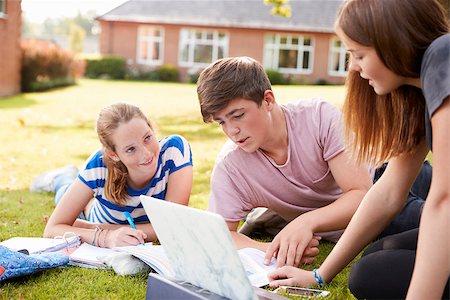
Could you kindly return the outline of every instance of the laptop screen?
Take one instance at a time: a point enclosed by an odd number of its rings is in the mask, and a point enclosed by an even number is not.
[[[182,280],[211,291],[219,295],[233,299],[258,299],[250,283],[224,220],[220,215],[154,198],[142,195],[140,197],[144,208],[151,222],[160,242],[169,258],[177,276],[176,280]]]

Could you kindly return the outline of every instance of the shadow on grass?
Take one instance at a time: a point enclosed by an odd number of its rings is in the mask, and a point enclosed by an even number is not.
[[[223,134],[220,128],[215,124],[206,124],[199,118],[195,118],[188,116],[179,116],[175,117],[162,117],[156,120],[157,126],[161,136],[164,136],[172,134],[177,134],[181,135],[191,142],[191,141],[212,140],[223,139]]]
[[[24,95],[19,95],[15,96],[2,99],[0,99],[0,109],[13,109],[24,108],[38,104],[37,103],[37,101],[23,96]]]

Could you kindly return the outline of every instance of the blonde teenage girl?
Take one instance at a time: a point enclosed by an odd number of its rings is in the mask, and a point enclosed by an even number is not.
[[[65,176],[51,176],[50,185],[52,191],[57,192],[61,189],[68,189],[64,192],[56,194],[62,196],[46,226],[43,236],[50,237],[62,235],[66,232],[74,232],[80,236],[82,241],[98,246],[110,248],[116,246],[134,245],[157,238],[139,199],[139,195],[147,195],[185,205],[188,204],[193,176],[191,151],[188,142],[179,135],[168,136],[158,141],[153,126],[137,106],[118,102],[101,110],[97,122],[97,133],[103,147],[91,155],[85,166],[71,184],[61,179]],[[129,212],[134,220],[137,230],[130,227],[123,212]],[[87,220],[77,218],[83,211]],[[32,187],[39,186],[39,182],[34,181]]]

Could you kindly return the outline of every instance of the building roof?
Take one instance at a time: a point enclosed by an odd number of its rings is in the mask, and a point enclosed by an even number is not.
[[[263,0],[129,0],[96,19],[104,21],[120,21],[146,23],[171,24],[198,26],[223,27],[287,30],[319,32],[333,32],[333,25],[339,7],[343,0],[289,0],[292,15],[288,18],[273,15],[270,13],[272,6],[265,5]]]

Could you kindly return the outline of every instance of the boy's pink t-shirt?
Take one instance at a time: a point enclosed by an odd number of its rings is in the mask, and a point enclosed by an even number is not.
[[[285,220],[290,221],[305,212],[328,205],[340,197],[343,193],[331,173],[327,161],[344,151],[344,145],[342,131],[341,115],[338,109],[326,101],[313,99],[306,101],[281,105],[285,114],[289,141],[288,159],[284,165],[278,165],[260,150],[252,153],[245,152],[229,140],[224,146],[216,161],[211,180],[211,191],[208,210],[220,214],[228,221],[239,221],[245,218],[252,209],[258,207],[266,207],[276,212]],[[338,239],[340,232],[328,237],[333,240]]]

